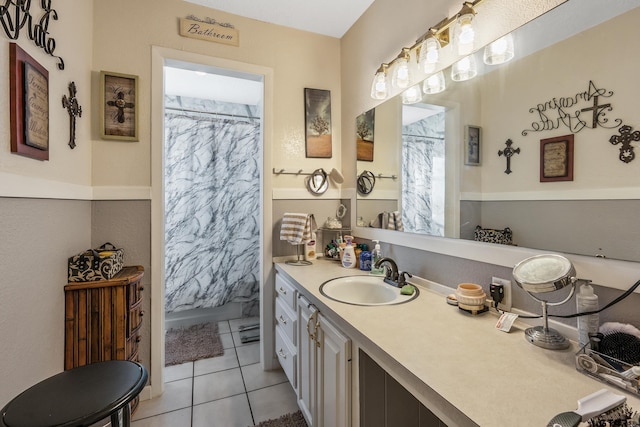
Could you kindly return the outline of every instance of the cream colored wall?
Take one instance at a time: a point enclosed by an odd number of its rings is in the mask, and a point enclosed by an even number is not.
[[[328,170],[340,164],[341,126],[340,68],[340,40],[333,38],[287,28],[228,14],[178,0],[144,0],[138,1],[117,0],[94,2],[95,25],[94,29],[95,45],[93,66],[94,76],[101,70],[115,71],[140,76],[140,142],[133,143],[102,141],[93,133],[93,185],[98,186],[150,186],[151,115],[150,108],[152,96],[162,96],[151,92],[151,46],[159,46],[268,67],[274,70],[274,92],[273,111],[273,149],[271,154],[275,168],[313,169],[322,167]],[[304,141],[304,104],[303,91],[305,87],[331,90],[332,99],[333,159],[306,159]],[[181,37],[178,33],[178,19],[192,14],[200,18],[208,17],[233,24],[240,34],[240,46],[236,47]],[[274,180],[274,187],[302,187],[301,177],[281,176]]]
[[[483,76],[481,100],[482,126],[485,131],[484,136],[482,179],[482,191],[485,195],[506,192],[538,191],[553,192],[606,189],[625,187],[638,189],[637,180],[640,164],[637,159],[627,164],[618,159],[620,145],[615,146],[608,142],[611,136],[619,134],[614,119],[620,119],[638,131],[640,124],[637,114],[640,108],[640,87],[637,83],[638,57],[627,53],[633,51],[633,45],[640,36],[640,28],[635,24],[640,17],[640,9],[636,9],[519,61],[509,64],[501,70]],[[590,80],[599,88],[614,92],[610,97],[599,97],[599,105],[610,103],[613,111],[605,111],[609,129],[602,127],[591,129],[592,113],[586,112],[580,113],[580,119],[587,123],[587,127],[574,134],[574,179],[569,182],[539,183],[540,139],[572,134],[564,124],[556,129],[522,135],[523,130],[532,128],[531,123],[539,120],[538,114],[529,113],[529,109],[553,99],[568,98],[589,90]],[[513,172],[507,179],[504,173],[505,158],[496,155],[508,138],[512,139],[515,147],[521,148],[521,153],[513,157],[511,168]],[[566,112],[574,116],[576,110],[594,105],[592,100],[581,100],[574,107],[566,108]],[[546,110],[547,116],[554,121],[558,120],[558,110]],[[608,192],[608,197],[614,197],[613,193]]]
[[[91,151],[90,132],[92,96],[90,75],[93,44],[92,29],[92,2],[53,2],[58,18],[49,22],[49,34],[55,41],[56,46],[54,54],[63,58],[66,69],[59,70],[55,59],[36,46],[28,37],[28,31],[25,27],[16,43],[49,72],[49,161],[40,161],[10,153],[10,108],[2,108],[0,115],[0,140],[4,141],[0,148],[0,195],[17,196],[28,194],[38,197],[47,197],[53,194],[64,196],[73,195],[89,196],[90,192],[85,186],[91,185]],[[64,94],[69,96],[68,85],[73,80],[76,84],[78,101],[84,112],[76,125],[76,137],[77,147],[73,150],[67,145],[69,141],[69,115],[60,102]],[[10,95],[9,76],[9,40],[2,31],[0,35],[0,72],[4,78],[0,82],[0,98],[8,104]],[[31,2],[31,13],[39,20],[41,13],[40,2]]]

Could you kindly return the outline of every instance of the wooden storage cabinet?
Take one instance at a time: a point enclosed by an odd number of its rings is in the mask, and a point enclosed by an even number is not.
[[[142,322],[142,286],[141,281],[145,270],[140,266],[130,266],[124,268],[110,280],[86,282],[70,282],[65,287],[65,370],[91,363],[109,360],[125,360],[138,361],[138,346],[141,339],[139,333]]]

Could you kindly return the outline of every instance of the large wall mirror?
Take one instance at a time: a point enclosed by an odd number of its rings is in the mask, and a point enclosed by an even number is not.
[[[444,70],[446,88],[443,92],[423,96],[419,103],[405,104],[399,94],[357,118],[358,174],[368,171],[377,177],[371,192],[357,195],[357,219],[359,227],[392,229],[398,232],[471,240],[488,238],[475,235],[476,228],[512,231],[511,246],[640,262],[640,220],[640,150],[640,142],[629,136],[640,129],[640,85],[636,82],[640,63],[635,46],[640,37],[640,0],[605,2],[598,0],[570,0],[514,31],[515,59],[492,67],[483,63],[483,48],[475,53],[479,76],[467,81],[452,82],[449,70]],[[629,141],[626,151],[610,140]],[[619,130],[624,125],[631,126],[629,135]]]

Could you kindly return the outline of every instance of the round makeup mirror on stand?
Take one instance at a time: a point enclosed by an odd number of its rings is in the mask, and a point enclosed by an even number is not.
[[[548,327],[548,317],[547,310],[548,306],[556,306],[564,304],[572,298],[577,284],[587,283],[591,281],[575,278],[576,271],[571,262],[563,256],[554,254],[545,254],[531,257],[516,264],[513,270],[513,276],[517,285],[527,292],[531,297],[542,304],[543,325],[529,328],[525,330],[525,338],[534,345],[547,349],[558,350],[569,348],[570,342],[557,331]],[[535,296],[533,294],[553,292],[568,286],[572,286],[569,294],[564,300],[551,303]]]

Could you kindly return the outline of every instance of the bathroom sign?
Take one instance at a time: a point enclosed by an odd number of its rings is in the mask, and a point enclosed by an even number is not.
[[[180,18],[180,36],[224,44],[235,46],[239,46],[239,31],[230,24],[220,23],[212,19],[201,20],[190,15],[188,18]]]

